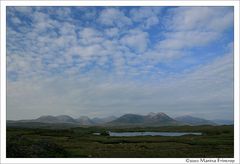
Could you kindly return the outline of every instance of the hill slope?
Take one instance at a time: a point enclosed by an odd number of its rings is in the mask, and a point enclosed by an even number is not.
[[[184,116],[176,117],[175,120],[183,122],[187,124],[194,125],[215,125],[217,124],[212,121],[196,117],[188,116],[190,115],[186,115]]]

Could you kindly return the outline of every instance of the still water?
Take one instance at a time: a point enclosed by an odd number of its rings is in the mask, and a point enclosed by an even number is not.
[[[185,132],[184,132],[109,132],[109,135],[112,136],[120,136],[120,137],[124,136],[128,137],[133,136],[176,136],[191,135],[202,135],[202,133]]]

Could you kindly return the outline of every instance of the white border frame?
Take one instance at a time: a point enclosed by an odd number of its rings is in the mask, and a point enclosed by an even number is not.
[[[154,0],[146,1],[36,1],[33,0],[29,1],[0,1],[1,5],[1,71],[1,159],[0,163],[180,163],[189,163],[185,160],[188,158],[6,158],[6,6],[234,6],[234,158],[223,158],[226,160],[235,160],[235,163],[239,163],[239,139],[239,96],[239,47],[239,4],[240,2],[235,0],[213,1],[152,1]],[[217,160],[217,158],[206,158],[208,159]],[[189,158],[192,160],[194,159],[199,160],[199,158]]]

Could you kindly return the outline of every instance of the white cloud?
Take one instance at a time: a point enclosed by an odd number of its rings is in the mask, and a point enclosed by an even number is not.
[[[117,26],[121,28],[122,27],[127,26],[132,24],[131,18],[130,20],[126,15],[125,17],[125,15],[122,11],[117,8],[107,8],[102,11],[101,12],[99,16],[98,21],[102,24],[108,26]]]
[[[167,10],[173,16],[167,19],[166,28],[169,30],[163,34],[164,38],[158,42],[155,46],[155,52],[164,51],[161,55],[166,54],[165,58],[174,57],[171,59],[178,59],[175,57],[182,57],[185,52],[181,50],[190,49],[196,47],[203,47],[209,45],[223,36],[226,29],[229,29],[233,24],[233,13],[231,8],[225,7],[178,7]]]
[[[16,24],[20,24],[21,23],[20,19],[16,18],[18,17],[13,17],[12,20],[13,23]]]
[[[124,45],[128,46],[128,47],[133,49],[134,50],[135,50],[140,53],[145,51],[148,46],[148,41],[149,43],[148,37],[148,33],[138,30],[131,30],[131,31],[121,38],[120,42]]]
[[[167,63],[167,61],[170,61],[178,59],[184,55],[187,55],[182,52],[177,50],[154,50],[152,51],[147,51],[144,55],[143,57],[142,55],[142,60],[148,61],[153,64],[156,64],[160,62],[165,63]]]
[[[160,43],[156,46],[159,48],[166,49],[181,49],[186,48],[199,47],[207,45],[209,43],[210,43],[218,38],[220,34],[215,32],[209,32],[191,31],[184,32],[186,31],[182,32],[170,32],[165,34],[165,39],[159,42]]]
[[[31,14],[32,12],[32,8],[23,6],[17,6],[19,7],[14,7],[15,10],[23,14]]]
[[[84,28],[83,30],[79,32],[80,42],[82,42],[82,44],[90,45],[91,44],[98,44],[104,41],[104,39],[101,33],[98,31],[92,28]]]
[[[118,36],[120,32],[119,29],[114,27],[115,28],[109,28],[105,30],[105,34],[110,37],[117,37]]]
[[[52,14],[59,15],[62,16],[60,17],[66,20],[67,18],[67,20],[71,18],[71,9],[68,7],[57,7],[51,8],[51,7],[47,9],[50,9],[50,13]]]
[[[169,25],[172,29],[177,30],[187,30],[218,31],[222,31],[224,30],[233,24],[233,13],[231,9],[231,7],[180,7],[170,10],[170,11],[173,15],[171,21],[170,19]]]
[[[161,8],[157,7],[141,7],[139,8],[135,8],[130,11],[130,14],[133,20],[134,21],[139,23],[140,22],[142,27],[144,28],[148,28],[155,25],[159,23],[159,13],[161,12]]]
[[[40,12],[34,12],[33,17],[33,19],[35,27],[34,27],[38,32],[42,32],[50,28],[53,28],[54,27],[52,23],[52,21],[47,14]]]

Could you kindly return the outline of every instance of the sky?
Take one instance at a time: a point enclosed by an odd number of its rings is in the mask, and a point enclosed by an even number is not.
[[[113,116],[120,116],[127,113],[144,114],[151,112],[163,112],[172,117],[184,115],[190,115],[210,119],[233,119],[234,112],[233,99],[233,7],[103,7],[13,7],[7,7],[7,118],[12,120],[37,118],[42,115],[67,115],[77,118],[81,116],[98,117]]]

